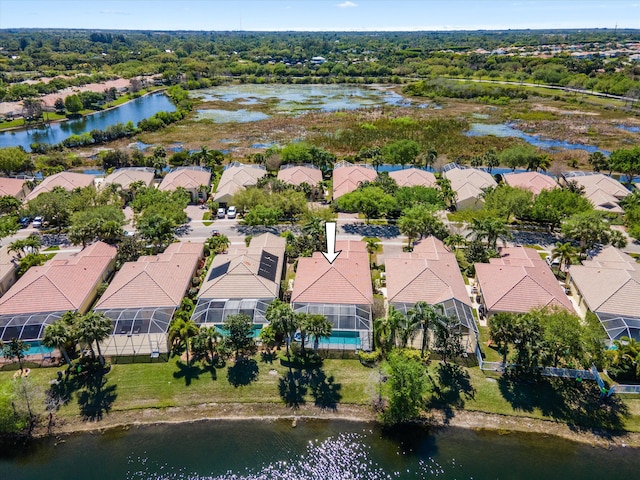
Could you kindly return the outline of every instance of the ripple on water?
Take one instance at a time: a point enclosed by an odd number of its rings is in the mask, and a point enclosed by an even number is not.
[[[430,457],[417,463],[416,467],[402,471],[386,472],[371,456],[371,448],[364,443],[365,435],[358,433],[344,433],[321,441],[317,440],[309,441],[305,452],[298,456],[264,465],[258,469],[241,472],[228,471],[224,474],[215,476],[203,476],[187,472],[184,468],[172,468],[165,465],[148,465],[148,459],[142,456],[129,459],[129,464],[138,466],[138,470],[132,472],[126,477],[130,480],[292,480],[391,480],[399,477],[420,479],[425,478],[436,478],[445,474],[445,468],[434,459]],[[454,458],[447,468],[454,469],[458,468]],[[397,455],[405,455],[401,451]]]

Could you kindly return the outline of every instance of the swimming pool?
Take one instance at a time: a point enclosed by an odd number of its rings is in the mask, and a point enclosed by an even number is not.
[[[33,355],[38,355],[49,356],[53,352],[53,348],[46,347],[42,345],[40,341],[29,341],[25,342],[29,347],[24,354],[27,357]],[[0,357],[3,357],[2,351],[0,351]]]

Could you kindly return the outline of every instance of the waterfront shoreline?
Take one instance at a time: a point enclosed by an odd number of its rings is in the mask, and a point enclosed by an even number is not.
[[[139,410],[117,411],[106,414],[100,421],[88,421],[79,417],[58,417],[50,434],[45,425],[35,432],[36,437],[55,437],[80,433],[103,433],[110,430],[166,424],[184,424],[200,422],[231,421],[267,421],[290,420],[294,429],[298,422],[311,421],[346,421],[368,423],[379,423],[370,407],[351,405],[341,405],[337,410],[321,410],[311,405],[303,405],[296,409],[273,403],[209,403],[184,407],[151,408]],[[497,432],[501,434],[526,433],[557,437],[576,442],[606,449],[630,447],[640,447],[640,433],[599,431],[573,426],[563,423],[526,417],[512,416],[465,410],[455,411],[453,416],[442,411],[432,410],[429,417],[424,417],[421,423],[435,432],[451,427],[483,431]]]

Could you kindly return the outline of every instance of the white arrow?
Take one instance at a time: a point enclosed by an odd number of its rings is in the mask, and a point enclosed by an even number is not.
[[[336,222],[326,222],[325,227],[326,231],[327,251],[322,253],[328,262],[332,264],[342,251],[335,251],[336,239]]]

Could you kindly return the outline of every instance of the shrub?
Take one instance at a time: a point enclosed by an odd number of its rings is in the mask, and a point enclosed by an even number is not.
[[[358,357],[360,361],[363,365],[368,367],[372,367],[378,363],[381,358],[382,354],[381,350],[375,350],[370,352],[366,352],[361,350],[358,353]]]

